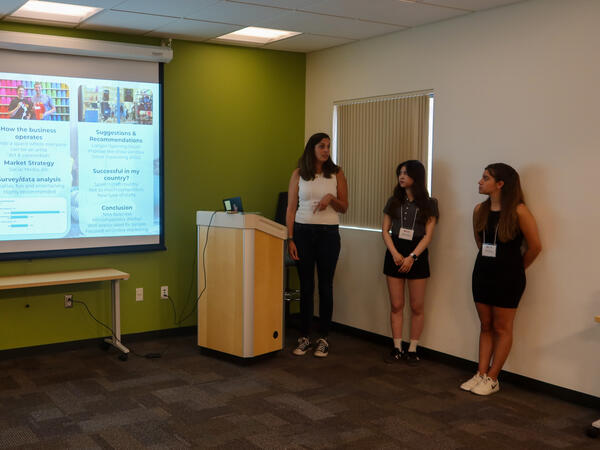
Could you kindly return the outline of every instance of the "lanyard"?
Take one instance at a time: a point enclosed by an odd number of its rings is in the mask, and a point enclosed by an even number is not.
[[[496,244],[498,228],[499,223],[498,225],[497,223],[496,227],[495,232],[493,245],[495,246]],[[483,231],[483,242],[485,245],[485,228]]]
[[[415,213],[412,228],[410,229],[414,230],[416,222],[416,218],[419,210],[418,206],[415,211]],[[400,219],[400,228],[404,228],[403,225],[403,215],[401,210]],[[407,211],[408,210],[408,206],[406,206]]]

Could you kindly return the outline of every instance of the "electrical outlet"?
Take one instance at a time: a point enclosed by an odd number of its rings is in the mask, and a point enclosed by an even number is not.
[[[65,295],[64,298],[64,307],[67,308],[72,308],[73,306],[73,296],[71,295]]]
[[[136,300],[137,302],[142,301],[144,300],[143,293],[143,288],[136,288]]]
[[[161,286],[160,291],[160,298],[163,299],[168,299],[169,296],[168,291],[168,286]]]

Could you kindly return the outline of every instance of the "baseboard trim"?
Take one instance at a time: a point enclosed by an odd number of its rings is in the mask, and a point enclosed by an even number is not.
[[[572,403],[598,410],[600,410],[600,398],[587,394],[555,385],[503,370],[500,375],[503,381],[537,392]],[[419,350],[425,358],[472,372],[477,371],[477,363],[463,358],[458,357],[424,347],[419,346]],[[350,326],[333,322],[331,327],[336,331],[365,339],[377,343],[384,345],[390,345],[391,338],[375,333],[363,330]],[[408,343],[402,343],[407,347]]]
[[[0,359],[9,359],[26,356],[48,354],[62,351],[79,350],[83,348],[91,348],[102,344],[104,337],[95,338],[73,341],[18,348],[12,349],[0,350]],[[182,336],[193,335],[197,333],[197,326],[190,326],[188,327],[182,327],[127,334],[121,335],[121,340],[127,345],[133,343],[161,337]]]

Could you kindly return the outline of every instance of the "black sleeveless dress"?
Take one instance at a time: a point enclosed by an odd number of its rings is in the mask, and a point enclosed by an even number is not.
[[[496,257],[482,256],[482,249],[479,250],[472,275],[472,289],[474,301],[480,303],[507,308],[516,308],[525,289],[526,280],[521,249],[523,236],[520,230],[515,238],[507,242],[502,242],[496,238]],[[485,244],[493,244],[500,213],[499,211],[490,211],[485,232]],[[483,233],[478,234],[483,242]]]

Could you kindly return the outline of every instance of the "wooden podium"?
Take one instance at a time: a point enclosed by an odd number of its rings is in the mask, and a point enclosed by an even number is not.
[[[283,349],[283,257],[284,241],[287,237],[287,228],[256,214],[230,214],[223,212],[197,211],[196,218],[198,239],[198,297],[204,288],[206,278],[206,289],[198,301],[198,346],[245,358],[249,358]]]

